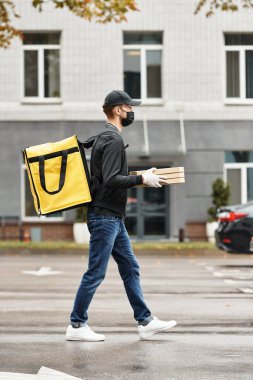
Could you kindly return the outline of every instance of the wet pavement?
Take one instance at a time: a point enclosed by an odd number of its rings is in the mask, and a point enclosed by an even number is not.
[[[146,256],[135,252],[141,268],[141,282],[146,301],[153,314],[164,320],[176,319],[178,325],[169,332],[158,334],[145,341],[139,341],[136,323],[114,260],[110,259],[106,277],[98,289],[90,306],[88,324],[96,332],[105,334],[106,340],[102,342],[77,342],[65,341],[65,334],[76,291],[82,276],[87,267],[87,255],[80,256],[44,254],[40,255],[2,255],[0,269],[0,371],[36,374],[42,365],[82,379],[143,379],[166,380],[253,379],[253,317],[253,255],[229,255],[222,252],[203,256],[193,252],[170,255],[165,252],[155,252]],[[30,274],[40,270],[40,275]]]

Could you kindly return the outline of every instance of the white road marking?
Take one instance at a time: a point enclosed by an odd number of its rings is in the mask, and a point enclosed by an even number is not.
[[[233,271],[227,270],[229,271],[224,270],[222,271],[214,271],[213,274],[216,277],[235,277],[237,279],[245,280],[250,279],[252,278],[252,274],[241,271]]]
[[[61,271],[51,271],[51,267],[42,267],[37,270],[35,271],[22,271],[22,273],[27,274],[38,276],[52,275],[64,273]]]
[[[80,378],[74,377],[72,376],[59,371],[48,368],[43,366],[44,367],[41,367],[37,374],[27,374],[23,373],[7,372],[0,372],[0,380],[83,380]]]
[[[253,294],[253,288],[238,288],[241,292],[249,294]]]
[[[225,275],[223,273],[219,272],[213,272],[213,275],[216,277],[222,277]]]
[[[227,280],[223,280],[225,284],[232,284],[230,285],[235,284],[236,284],[236,281],[228,279]]]
[[[0,372],[0,380],[60,380],[58,379],[64,380],[66,379],[67,380],[68,378],[62,376],[62,377],[57,376],[53,375],[44,375],[32,374],[18,373],[4,372]]]
[[[214,275],[212,276],[220,278],[233,277],[231,278],[223,279],[223,282],[228,285],[237,285],[237,289],[242,292],[248,294],[253,294],[253,287],[250,287],[238,288],[240,280],[248,281],[246,285],[244,281],[244,283],[239,285],[250,286],[251,286],[252,280],[252,271],[249,271],[245,272],[245,270],[237,269],[222,269],[224,270],[210,272]],[[210,266],[205,266],[205,270],[212,271],[214,268]]]
[[[67,380],[81,380],[80,378],[74,377],[70,375],[68,375],[59,371],[46,367],[42,366],[38,372],[38,375],[47,375],[49,380],[49,375],[51,380],[51,378],[52,374],[55,378],[58,377],[58,379]]]
[[[209,271],[213,270],[215,268],[211,266],[205,266],[205,269]]]
[[[32,379],[36,380],[37,376],[37,373],[36,375],[32,374],[17,373],[7,372],[0,372],[0,379],[3,380],[28,380]]]

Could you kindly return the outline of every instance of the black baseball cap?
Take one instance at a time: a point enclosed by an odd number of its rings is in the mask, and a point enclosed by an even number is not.
[[[104,102],[103,107],[111,106],[116,105],[124,104],[128,104],[132,106],[137,106],[141,104],[141,101],[139,100],[133,100],[126,92],[119,90],[113,90],[106,96]]]

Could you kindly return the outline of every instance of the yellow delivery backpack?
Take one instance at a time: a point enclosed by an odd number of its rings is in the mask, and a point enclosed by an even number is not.
[[[47,143],[29,147],[22,149],[23,156],[27,171],[31,190],[34,202],[35,209],[38,215],[45,215],[81,206],[91,201],[90,184],[90,177],[84,149],[84,144],[78,140],[76,134],[61,141]]]

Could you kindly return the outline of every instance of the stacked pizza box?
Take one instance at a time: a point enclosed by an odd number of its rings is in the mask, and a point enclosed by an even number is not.
[[[159,175],[166,177],[166,181],[167,185],[181,183],[185,183],[184,167],[171,167],[169,168],[160,168],[154,169],[153,173]],[[145,170],[141,170],[137,171],[131,171],[130,174],[133,175],[138,175],[143,174],[147,171]],[[146,187],[146,185],[142,184],[136,186],[140,187]]]

